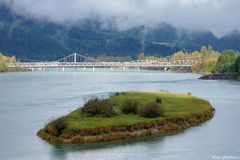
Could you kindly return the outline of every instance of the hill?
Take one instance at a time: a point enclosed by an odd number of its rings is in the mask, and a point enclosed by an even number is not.
[[[71,53],[76,52],[89,56],[96,56],[102,54],[114,56],[125,56],[129,55],[135,58],[141,52],[148,54],[160,55],[164,56],[180,50],[188,51],[199,50],[202,45],[212,45],[216,50],[221,51],[227,49],[240,50],[240,33],[236,31],[218,39],[211,31],[189,31],[184,29],[180,29],[168,24],[161,24],[154,28],[149,28],[142,26],[137,27],[122,31],[120,31],[114,28],[103,28],[101,24],[96,20],[86,20],[80,24],[72,26],[68,25],[65,26],[39,20],[29,18],[18,15],[7,7],[2,4],[0,7],[0,51],[1,52],[9,56],[15,55],[19,58],[36,59],[44,59],[51,60],[60,58]]]

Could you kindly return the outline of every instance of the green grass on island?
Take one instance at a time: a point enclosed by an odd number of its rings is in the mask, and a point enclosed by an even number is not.
[[[92,130],[102,128],[111,128],[125,126],[129,126],[137,124],[146,124],[157,121],[184,119],[184,118],[198,116],[203,115],[206,113],[210,113],[210,117],[206,118],[206,120],[210,119],[213,114],[214,110],[208,101],[195,97],[189,94],[181,94],[162,92],[121,92],[123,93],[118,93],[106,99],[107,105],[111,105],[111,109],[110,114],[106,115],[98,114],[94,115],[90,115],[84,112],[82,108],[77,109],[69,114],[65,116],[59,118],[51,122],[38,132],[39,136],[46,140],[54,143],[55,140],[54,137],[59,139],[65,136],[61,137],[64,133],[71,132],[71,134],[79,131],[88,130]],[[136,111],[136,113],[123,113],[123,106],[130,100],[137,104],[138,108],[141,108],[143,106],[148,107],[148,105],[159,103],[160,104],[155,105],[161,109],[159,114],[155,116],[151,117],[143,116]],[[68,136],[64,135],[69,138],[70,133]],[[161,102],[157,102],[158,99]],[[83,105],[87,107],[87,104]],[[62,141],[60,139],[60,144]],[[131,102],[130,105],[131,108]]]
[[[77,109],[68,115],[62,118],[67,119],[68,123],[67,129],[72,130],[77,130],[85,128],[94,128],[114,126],[125,125],[131,125],[135,123],[148,122],[157,119],[161,119],[181,117],[187,116],[190,114],[197,114],[205,111],[210,108],[210,104],[206,101],[189,95],[179,94],[160,93],[128,92],[118,96],[114,96],[109,99],[113,104],[117,104],[113,108],[114,114],[110,117],[104,117],[100,116],[90,117],[87,116],[82,113],[81,109]],[[121,113],[120,107],[125,100],[130,98],[139,102],[140,106],[154,101],[157,97],[161,97],[163,102],[162,104],[164,111],[164,115],[154,118],[145,118],[138,115],[130,114],[125,114]]]

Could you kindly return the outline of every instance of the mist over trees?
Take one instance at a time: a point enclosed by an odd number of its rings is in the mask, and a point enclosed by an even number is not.
[[[168,56],[176,52],[181,50],[184,52],[192,52],[196,50],[200,50],[201,46],[211,45],[217,51],[223,51],[229,48],[240,52],[240,32],[236,31],[219,38],[209,31],[191,31],[184,29],[175,27],[169,24],[163,23],[151,28],[143,26],[135,27],[124,30],[121,31],[113,28],[103,28],[101,23],[94,19],[85,21],[78,25],[72,26],[57,25],[53,23],[28,19],[25,17],[17,15],[6,7],[0,5],[0,51],[9,56],[15,55],[21,59],[50,60],[55,60],[75,52],[86,56],[97,57],[101,55],[105,55],[111,57],[125,57],[129,56],[133,59],[137,59],[138,54],[143,51],[145,55],[164,56]]]

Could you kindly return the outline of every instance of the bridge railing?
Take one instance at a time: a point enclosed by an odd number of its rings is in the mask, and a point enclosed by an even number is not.
[[[150,60],[139,60],[127,62],[101,62],[95,59],[91,58],[75,53],[74,53],[58,60],[49,62],[50,61],[38,62],[23,62],[9,63],[8,62],[7,67],[20,67],[27,68],[48,67],[83,67],[87,66],[96,67],[169,67],[180,66],[184,66],[188,67],[189,66],[193,66],[198,61],[190,60],[174,60],[170,61]],[[82,58],[86,59],[84,60],[86,61],[77,61],[81,59]]]
[[[75,62],[77,63],[71,62],[34,62],[30,63],[11,63],[6,65],[9,67],[21,67],[25,68],[42,67],[80,67],[89,66],[102,67],[106,66],[111,67],[165,67],[182,66],[192,66],[192,64],[182,63],[184,64],[172,63],[165,62],[163,63],[158,63],[136,62]]]

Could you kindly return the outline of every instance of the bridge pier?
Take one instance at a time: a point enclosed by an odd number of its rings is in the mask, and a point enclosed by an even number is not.
[[[137,67],[138,72],[140,72],[140,67]]]
[[[92,71],[95,72],[95,67],[93,65]]]
[[[86,70],[86,69],[85,65],[83,69]]]
[[[34,68],[31,68],[32,73],[34,70]]]
[[[122,67],[122,71],[125,72],[125,67]]]
[[[165,72],[167,72],[167,68],[165,66],[164,71]]]
[[[111,67],[111,70],[113,70],[113,67]]]
[[[62,68],[62,72],[64,72],[65,68],[63,66]]]

